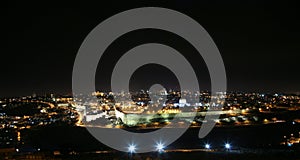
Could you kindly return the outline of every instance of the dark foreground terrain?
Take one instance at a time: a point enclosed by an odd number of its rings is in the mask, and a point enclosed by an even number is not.
[[[97,159],[101,160],[114,159],[116,160],[121,159],[188,159],[210,159],[223,160],[227,159],[234,160],[247,159],[251,160],[262,159],[287,160],[291,159],[300,160],[300,147],[297,143],[291,146],[279,144],[285,141],[284,135],[288,138],[292,133],[294,137],[299,137],[300,124],[285,123],[280,123],[264,125],[238,126],[215,127],[211,133],[202,140],[197,137],[200,128],[191,128],[179,139],[165,148],[165,152],[160,153],[156,152],[141,154],[133,154],[115,151],[97,141],[86,129],[81,127],[61,126],[51,126],[26,130],[23,134],[24,145],[20,146],[18,153],[13,154],[12,159],[28,159],[32,158],[49,159]],[[229,150],[224,149],[224,145],[227,141],[233,147]],[[211,150],[206,151],[204,147],[207,142],[211,145]],[[151,129],[137,130],[140,132],[150,132]],[[131,130],[136,132],[136,129]],[[176,130],[171,128],[169,130]]]

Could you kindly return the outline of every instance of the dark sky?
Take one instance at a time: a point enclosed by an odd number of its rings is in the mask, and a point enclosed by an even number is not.
[[[177,10],[191,17],[201,24],[209,33],[219,48],[225,64],[228,82],[228,90],[257,91],[300,92],[300,74],[299,70],[300,50],[300,20],[299,5],[294,1],[259,1],[244,2],[232,1],[200,1],[174,1],[168,4],[157,1],[134,1],[130,4],[115,1],[110,4],[100,4],[95,8],[30,8],[12,5],[2,15],[2,25],[5,38],[4,49],[2,49],[1,58],[0,97],[11,96],[30,95],[34,92],[40,94],[54,92],[52,93],[66,94],[71,93],[73,63],[78,50],[83,40],[93,28],[106,19],[119,12],[138,7],[157,6]],[[104,70],[98,69],[96,79],[96,88],[105,90],[109,88],[110,69],[120,56],[129,49],[141,44],[149,42],[160,42],[176,48],[191,62],[196,69],[198,78],[203,79],[199,84],[202,89],[209,89],[210,84],[204,62],[198,57],[194,57],[195,52],[189,44],[172,34],[157,30],[142,30],[127,34],[117,39],[106,51],[105,58],[101,64],[107,66]],[[141,68],[134,74],[131,83],[132,88],[145,87],[139,83],[146,83],[146,86],[154,82],[169,82],[166,87],[176,87],[176,80],[170,71],[160,66],[149,65]],[[151,74],[153,70],[159,71]]]

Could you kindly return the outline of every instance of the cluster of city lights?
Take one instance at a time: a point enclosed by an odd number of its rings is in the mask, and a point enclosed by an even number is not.
[[[163,143],[159,142],[157,144],[156,142],[155,149],[157,152],[164,152],[165,146]],[[131,153],[135,153],[137,149],[137,148],[135,144],[131,144],[126,148],[128,148],[128,152]],[[230,150],[232,147],[230,143],[225,143],[224,146],[225,149]],[[204,145],[205,149],[211,149],[211,145],[207,143],[207,144]]]

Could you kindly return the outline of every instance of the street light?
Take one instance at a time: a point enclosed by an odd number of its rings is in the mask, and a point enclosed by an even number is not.
[[[165,147],[163,143],[160,142],[156,144],[156,149],[158,152],[162,152],[163,151]]]
[[[210,144],[205,144],[205,147],[206,149],[210,149]]]
[[[226,149],[230,149],[231,147],[232,146],[228,143],[226,143],[225,146]]]
[[[136,146],[132,144],[130,146],[129,144],[128,151],[128,152],[133,153],[136,151]]]

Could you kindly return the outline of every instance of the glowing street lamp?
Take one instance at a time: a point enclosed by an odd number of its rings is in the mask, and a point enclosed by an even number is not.
[[[211,145],[210,147],[210,144],[205,144],[205,148],[207,149],[210,149]]]
[[[158,152],[162,152],[163,151],[165,147],[163,143],[160,142],[156,144],[156,149]]]
[[[136,152],[136,146],[132,144],[128,146],[128,152],[132,153]]]
[[[232,146],[228,143],[226,143],[225,146],[225,148],[229,150],[231,147]]]

